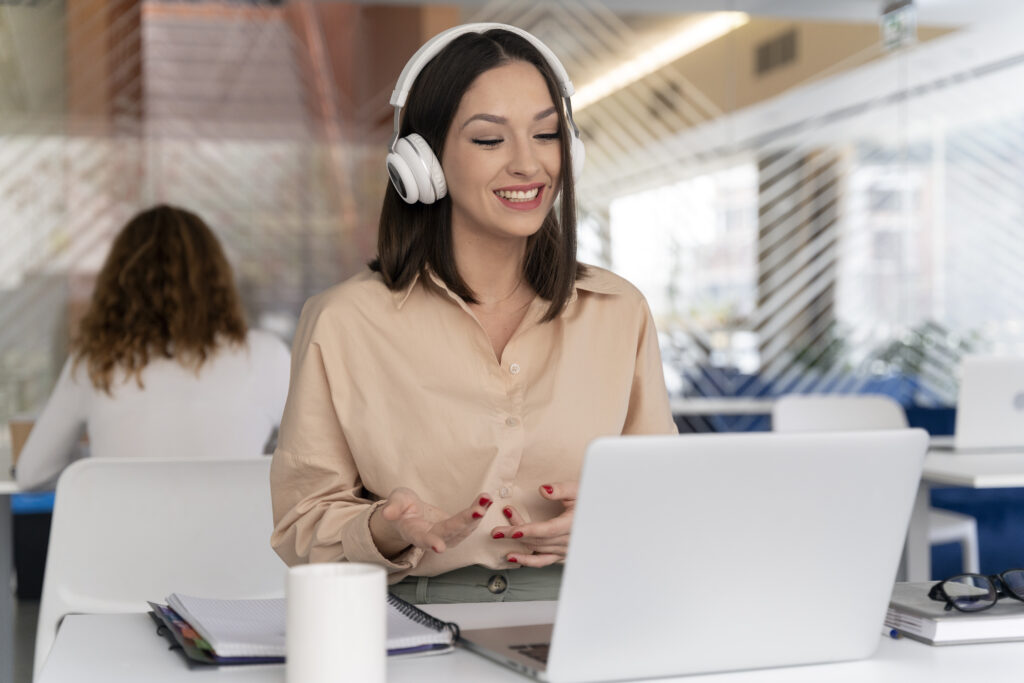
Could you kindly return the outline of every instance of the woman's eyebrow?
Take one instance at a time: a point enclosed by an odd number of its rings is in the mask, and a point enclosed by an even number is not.
[[[465,121],[462,127],[463,129],[470,123],[475,120],[480,120],[498,124],[508,124],[507,118],[491,114],[481,113],[474,115]],[[534,116],[534,121],[538,121],[556,113],[557,109],[553,106],[540,112]]]

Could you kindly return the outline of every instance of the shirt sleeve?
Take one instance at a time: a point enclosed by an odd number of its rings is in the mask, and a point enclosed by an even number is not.
[[[348,560],[380,564],[390,572],[406,571],[418,563],[423,554],[420,549],[410,548],[393,558],[385,558],[374,545],[369,527],[370,515],[383,503],[367,495],[341,425],[342,421],[335,408],[328,366],[330,362],[339,363],[340,359],[326,357],[319,336],[318,315],[307,302],[293,345],[291,379],[277,447],[273,457],[270,479],[275,528],[271,540],[272,546],[287,564]]]
[[[627,414],[622,433],[635,435],[652,434],[675,434],[679,432],[672,417],[664,376],[656,328],[646,300],[641,299],[643,313],[638,338],[635,366]]]
[[[64,365],[55,387],[45,407],[35,423],[18,459],[15,471],[15,478],[20,488],[24,490],[53,488],[58,476],[76,457],[76,446],[83,433],[86,423],[92,389],[87,379],[80,383],[72,376],[73,361],[69,358]]]
[[[289,383],[290,363],[290,354],[286,345],[279,338],[268,333],[266,341],[265,358],[266,368],[262,372],[266,383],[262,390],[266,392],[265,407],[274,427],[279,427],[286,401]]]

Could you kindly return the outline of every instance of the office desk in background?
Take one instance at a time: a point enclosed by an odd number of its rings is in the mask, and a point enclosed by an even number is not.
[[[1024,487],[1024,452],[1000,452],[956,453],[942,448],[928,451],[925,459],[922,477],[911,518],[905,552],[905,564],[907,581],[927,581],[932,579],[930,548],[927,538],[927,513],[932,485],[968,487],[978,489]]]
[[[157,636],[151,619],[145,614],[71,615],[65,619],[38,683],[274,683],[284,683],[284,665],[189,669],[180,653],[168,650],[165,639]],[[896,640],[880,636],[880,647],[872,659],[853,662],[661,679],[681,683],[957,683],[982,680],[988,683],[1018,683],[1024,654],[1024,642],[952,646],[937,648],[905,639]],[[427,657],[388,660],[388,681],[394,683],[522,683],[530,679],[458,647],[454,653]],[[459,622],[464,627],[543,622],[553,616],[556,602],[498,603],[424,606],[438,617]]]

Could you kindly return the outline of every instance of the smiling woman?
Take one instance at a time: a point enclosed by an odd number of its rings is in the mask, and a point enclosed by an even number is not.
[[[410,61],[395,87],[396,127],[386,164],[391,178],[380,218],[378,254],[369,271],[312,298],[305,306],[295,340],[292,381],[271,476],[275,510],[274,548],[289,563],[347,560],[376,562],[388,568],[393,592],[416,602],[545,599],[556,598],[570,534],[580,469],[586,445],[597,436],[674,432],[653,321],[643,296],[629,283],[602,269],[577,265],[574,181],[584,155],[570,110],[571,81],[547,46],[518,28],[491,24],[459,26],[427,43]]]

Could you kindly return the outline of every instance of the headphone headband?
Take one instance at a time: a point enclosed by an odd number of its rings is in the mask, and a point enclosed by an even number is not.
[[[574,87],[564,67],[552,51],[542,42],[531,34],[517,27],[499,23],[472,23],[454,27],[439,34],[420,47],[403,68],[390,99],[390,105],[400,109],[404,107],[410,89],[421,71],[430,61],[435,56],[457,37],[467,33],[481,33],[494,29],[502,29],[518,35],[530,42],[542,55],[553,70],[558,82],[562,97],[567,99],[574,94]]]

